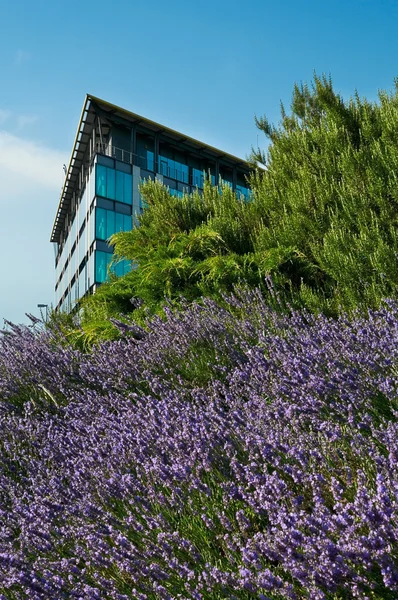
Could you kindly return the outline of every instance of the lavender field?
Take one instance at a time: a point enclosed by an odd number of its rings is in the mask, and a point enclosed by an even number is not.
[[[86,355],[62,342],[58,333],[36,327],[12,327],[0,340],[0,600],[85,599],[263,599],[393,599],[398,597],[398,402],[398,304],[391,302],[364,317],[331,319],[298,312],[286,317],[267,308],[258,292],[251,291],[229,298],[227,309],[208,301],[149,323],[146,330],[120,323],[121,340],[105,343]]]

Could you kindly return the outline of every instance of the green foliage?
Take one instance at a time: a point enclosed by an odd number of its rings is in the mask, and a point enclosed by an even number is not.
[[[234,285],[241,282],[248,282],[252,285],[261,285],[262,276],[253,254],[253,232],[256,227],[251,217],[252,206],[242,201],[228,186],[214,187],[207,181],[202,195],[197,191],[180,199],[170,195],[168,189],[157,181],[146,181],[141,187],[141,193],[147,205],[139,220],[139,227],[128,232],[122,232],[113,236],[110,241],[115,246],[115,260],[128,257],[137,267],[120,279],[113,279],[99,288],[95,295],[86,299],[82,304],[82,326],[84,331],[97,332],[101,338],[109,339],[116,334],[116,329],[107,321],[107,317],[130,313],[134,308],[130,298],[139,298],[144,308],[134,310],[134,318],[140,322],[149,314],[161,314],[165,298],[177,304],[182,296],[189,301],[205,296],[220,298],[223,292],[232,291]]]
[[[295,255],[289,265],[289,278],[294,287],[296,298],[312,310],[323,310],[335,315],[338,311],[378,306],[383,297],[397,295],[397,204],[398,194],[397,179],[398,151],[396,140],[398,129],[398,94],[379,93],[379,103],[371,103],[356,95],[346,103],[334,90],[330,79],[315,77],[312,87],[295,85],[289,117],[282,108],[282,120],[278,128],[271,127],[266,119],[257,119],[257,126],[272,140],[267,156],[262,152],[252,151],[251,162],[262,162],[267,170],[263,173],[256,171],[251,182],[257,208],[264,224],[258,238],[258,249],[265,252],[279,248],[281,254],[293,251]],[[278,271],[285,272],[284,266]]]
[[[142,321],[145,313],[161,314],[165,298],[176,303],[182,294],[189,301],[205,296],[220,299],[221,294],[242,283],[259,287],[267,294],[266,278],[271,278],[282,307],[287,304],[333,315],[346,311],[378,306],[383,297],[397,297],[398,267],[397,209],[398,205],[398,94],[381,92],[378,102],[370,102],[355,95],[346,102],[334,90],[330,78],[315,76],[312,85],[295,85],[289,114],[281,107],[281,120],[278,126],[271,125],[265,117],[256,119],[256,124],[270,140],[268,152],[253,149],[250,160],[255,167],[250,180],[253,195],[251,203],[236,196],[228,186],[216,188],[207,181],[202,195],[197,191],[182,198],[174,197],[158,181],[146,181],[140,189],[147,207],[139,218],[140,226],[132,231],[118,233],[109,240],[115,247],[116,260],[126,258],[133,261],[137,267],[126,276],[103,285],[97,293],[83,303],[83,329],[90,327],[102,337],[113,337],[115,333],[110,324],[104,325],[106,317],[132,311],[131,297],[140,298],[146,308],[134,309],[134,318]]]

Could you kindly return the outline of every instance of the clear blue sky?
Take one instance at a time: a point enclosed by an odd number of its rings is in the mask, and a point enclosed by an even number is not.
[[[278,120],[280,99],[288,106],[294,82],[311,81],[313,72],[331,74],[336,89],[347,98],[357,89],[361,96],[376,99],[378,89],[392,89],[394,79],[398,74],[398,2],[391,0],[278,1],[260,0],[199,0],[139,1],[135,0],[105,1],[3,0],[0,34],[0,234],[2,248],[0,266],[0,317],[16,322],[25,321],[24,312],[38,313],[37,303],[53,303],[54,266],[52,249],[49,238],[63,180],[62,164],[68,162],[85,94],[90,93],[244,158],[258,139],[253,116],[266,114],[274,123]],[[266,141],[259,135],[260,147]]]

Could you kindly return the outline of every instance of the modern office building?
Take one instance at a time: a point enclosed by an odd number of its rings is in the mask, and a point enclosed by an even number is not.
[[[140,183],[147,178],[158,179],[170,188],[171,193],[178,195],[203,187],[204,174],[210,173],[213,183],[223,180],[246,198],[249,194],[246,181],[249,170],[247,163],[242,160],[145,118],[87,94],[84,104],[69,164],[65,169],[65,179],[50,239],[55,245],[56,282],[55,287],[55,305],[58,310],[70,310],[84,294],[94,292],[97,286],[107,279],[112,256],[112,247],[106,241],[115,232],[129,230],[136,225],[136,217],[142,210],[142,202],[139,190]],[[132,267],[126,262],[121,262],[112,267],[116,275],[122,275]]]

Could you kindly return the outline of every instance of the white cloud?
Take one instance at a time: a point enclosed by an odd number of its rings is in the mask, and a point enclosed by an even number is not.
[[[10,117],[11,116],[11,112],[6,110],[0,109],[0,125],[1,125],[7,121]]]
[[[20,131],[26,127],[32,125],[38,121],[38,115],[16,115],[10,111],[0,108],[0,126],[4,126],[7,121],[7,129],[10,130],[10,129]]]
[[[62,166],[69,159],[67,154],[5,131],[0,131],[0,237],[3,249],[3,259],[0,263],[1,292],[0,297],[0,330],[3,318],[16,322],[26,322],[24,312],[32,312],[38,315],[37,303],[51,304],[54,299],[54,262],[53,249],[49,242],[52,226],[59,200],[64,177]]]
[[[21,115],[17,117],[17,127],[19,131],[27,126],[34,124],[38,119],[38,117],[34,115],[31,116],[27,115]]]
[[[30,59],[30,54],[24,50],[22,49],[18,49],[14,57],[14,63],[16,66],[20,66],[25,63]]]
[[[63,183],[64,176],[62,166],[68,159],[67,154],[44,146],[36,142],[28,140],[5,131],[0,131],[0,171],[2,176],[0,180],[0,203],[6,192],[12,192],[15,185],[19,187],[27,183],[30,187],[41,186],[47,188],[60,189]]]

